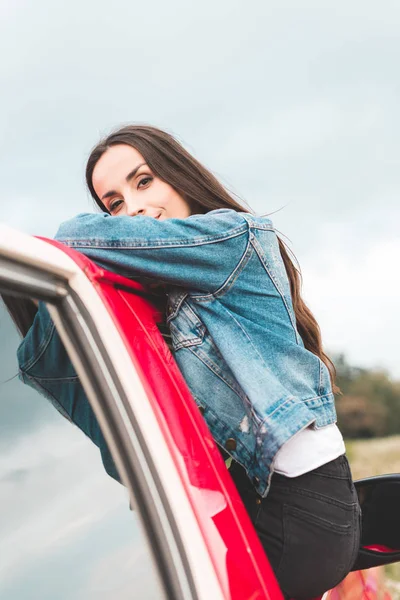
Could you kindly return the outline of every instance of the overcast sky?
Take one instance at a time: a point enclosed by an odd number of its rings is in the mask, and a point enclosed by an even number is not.
[[[100,136],[123,122],[147,122],[173,131],[200,160],[260,213],[274,212],[275,226],[289,237],[303,270],[305,298],[319,319],[327,349],[345,352],[354,364],[384,367],[400,379],[399,343],[400,335],[400,278],[399,273],[400,233],[400,68],[400,3],[391,0],[257,1],[209,0],[193,3],[182,0],[137,2],[130,0],[63,2],[52,0],[4,0],[0,1],[0,168],[2,220],[29,233],[53,236],[60,221],[93,208],[84,186],[85,158]]]
[[[253,1],[215,0],[189,1],[81,0],[0,0],[0,194],[1,220],[28,233],[53,236],[60,222],[80,212],[94,209],[84,186],[85,161],[93,145],[112,128],[130,122],[151,123],[175,133],[188,149],[259,213],[272,213],[276,227],[288,237],[303,269],[305,297],[320,323],[327,350],[345,353],[354,365],[383,367],[400,380],[400,224],[400,3],[395,0]],[[15,351],[19,338],[0,309],[0,504],[7,517],[0,526],[0,545],[7,560],[0,575],[0,595],[15,600],[36,598],[38,588],[43,599],[58,597],[64,600],[109,596],[130,597],[132,576],[140,597],[159,597],[144,545],[122,489],[104,474],[97,448],[59,416],[45,400],[16,380],[2,383],[16,373]]]

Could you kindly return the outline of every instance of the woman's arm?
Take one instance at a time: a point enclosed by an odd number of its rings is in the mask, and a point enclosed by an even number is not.
[[[83,214],[62,224],[57,234],[56,239],[83,253],[106,268],[127,276],[137,275],[150,276],[159,281],[198,290],[204,293],[212,293],[219,289],[234,271],[246,249],[248,240],[248,225],[246,219],[235,211],[222,209],[202,215],[194,215],[184,219],[169,219],[161,221],[148,217],[113,217],[107,214]]]
[[[18,349],[17,354],[19,366],[19,376],[21,381],[34,389],[49,400],[63,416],[75,424],[97,445],[100,450],[104,466],[108,474],[116,480],[121,481],[92,408],[57,331],[43,302],[39,302],[38,312],[31,327]]]

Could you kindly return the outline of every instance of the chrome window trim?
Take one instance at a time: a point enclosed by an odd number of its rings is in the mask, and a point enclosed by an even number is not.
[[[138,510],[154,559],[167,598],[173,600],[198,599],[196,590],[177,527],[151,456],[147,448],[136,419],[102,342],[97,333],[90,315],[77,295],[67,287],[68,295],[56,306],[48,305],[54,323],[68,351],[81,378],[84,370],[86,379],[82,383],[89,398],[122,478],[129,492],[130,499]]]

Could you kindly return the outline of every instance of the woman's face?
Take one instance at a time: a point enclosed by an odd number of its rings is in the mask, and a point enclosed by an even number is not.
[[[94,168],[92,179],[93,185],[96,193],[104,205],[113,216],[134,216],[139,215],[152,217],[161,220],[172,218],[183,219],[191,215],[189,203],[171,186],[154,175],[139,152],[130,146],[123,144],[110,147],[101,157]]]

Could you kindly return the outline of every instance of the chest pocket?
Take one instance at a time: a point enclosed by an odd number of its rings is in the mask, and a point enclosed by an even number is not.
[[[189,305],[186,299],[188,293],[182,293],[178,295],[170,295],[168,300],[167,317],[167,323],[169,327],[171,335],[173,349],[176,351],[182,348],[199,345],[203,342],[204,336],[206,331],[205,327],[197,315]]]
[[[209,332],[187,300],[188,294],[183,292],[179,294],[168,294],[167,323],[171,332],[173,351],[185,348],[190,348],[190,360],[187,353],[182,353],[176,357],[179,366],[197,402],[204,408],[210,405],[210,389],[218,390],[216,397],[220,402],[229,395],[230,421],[237,424],[241,422],[246,413],[251,416],[251,403],[237,382],[233,374],[214,342]],[[212,425],[210,411],[206,409],[206,419],[211,429],[215,429]],[[215,406],[214,415],[218,414],[219,409]],[[236,400],[232,399],[231,391],[235,393]],[[216,422],[221,422],[220,417],[215,417]],[[222,381],[226,386],[221,386]]]

